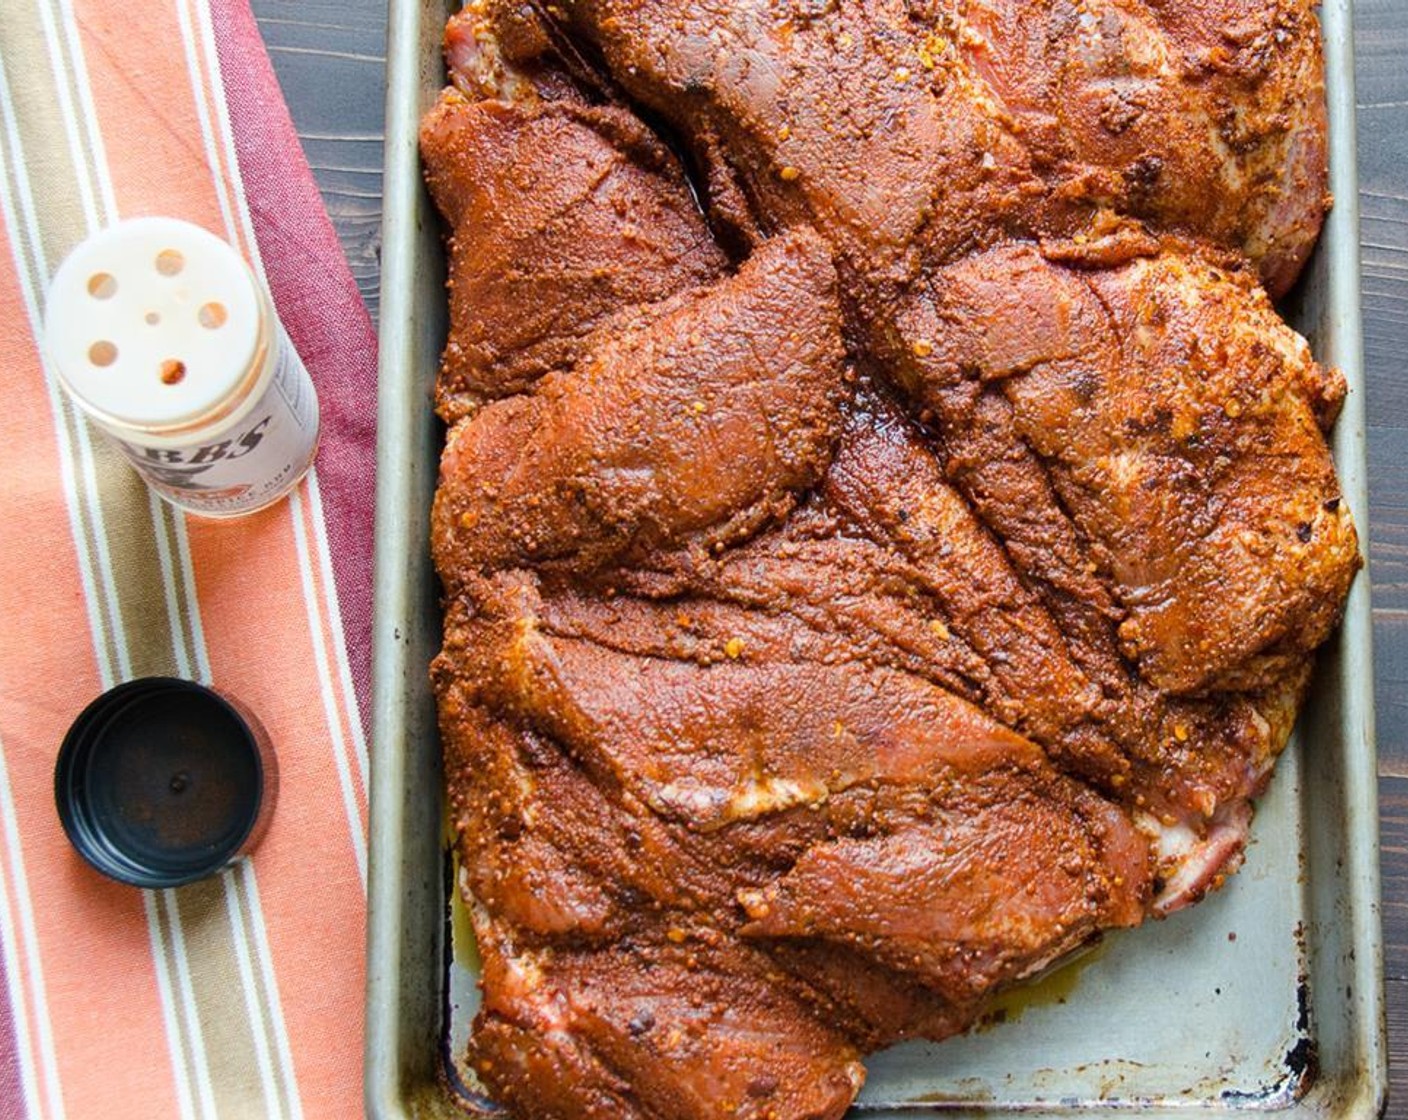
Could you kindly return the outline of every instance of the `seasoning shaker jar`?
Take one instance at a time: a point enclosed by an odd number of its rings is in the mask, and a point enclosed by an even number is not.
[[[319,420],[316,390],[261,284],[235,248],[199,226],[171,218],[139,218],[118,223],[83,241],[62,263],[49,286],[44,329],[45,350],[68,396],[113,440],[151,488],[176,507],[208,517],[234,517],[260,510],[287,495],[309,469],[317,451]]]

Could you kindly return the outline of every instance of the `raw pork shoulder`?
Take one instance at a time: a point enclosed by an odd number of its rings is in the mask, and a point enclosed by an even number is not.
[[[1317,647],[1335,626],[1360,554],[1324,439],[1345,391],[1270,304],[1295,281],[1327,204],[1318,29],[1306,0],[1058,3],[1054,0],[568,0],[475,0],[447,28],[450,85],[421,129],[430,189],[450,228],[451,326],[436,401],[449,429],[433,521],[433,551],[445,590],[444,649],[434,665],[451,814],[483,968],[484,999],[468,1057],[492,1096],[524,1120],[836,1120],[862,1086],[864,1053],[906,1037],[942,1038],[968,1027],[997,989],[1034,975],[1101,934],[1188,905],[1236,870],[1257,796],[1290,732]]]

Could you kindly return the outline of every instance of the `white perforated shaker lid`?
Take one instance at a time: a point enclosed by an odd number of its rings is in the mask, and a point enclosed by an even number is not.
[[[240,254],[227,243],[196,225],[170,218],[139,218],[118,223],[86,239],[65,259],[50,284],[45,315],[45,348],[62,381],[81,405],[98,419],[136,428],[169,429],[196,420],[222,404],[246,377],[261,342],[261,300],[255,279]]]

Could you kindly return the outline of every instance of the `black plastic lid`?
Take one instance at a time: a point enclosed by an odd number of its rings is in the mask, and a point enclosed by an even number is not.
[[[256,843],[270,815],[277,776],[267,738],[256,720],[219,693],[196,683],[172,678],[144,678],[117,686],[97,698],[80,713],[63,741],[55,768],[55,795],[59,818],[72,844],[88,863],[104,875],[134,886],[157,888],[180,886],[219,872]]]

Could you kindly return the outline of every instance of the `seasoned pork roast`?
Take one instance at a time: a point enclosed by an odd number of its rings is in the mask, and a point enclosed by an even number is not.
[[[1036,974],[1095,937],[1192,903],[1237,868],[1257,797],[1291,731],[1316,649],[1335,626],[1360,553],[1324,438],[1345,390],[1273,309],[1310,253],[1327,201],[1319,33],[1307,1],[1016,0],[474,0],[446,30],[451,83],[421,129],[429,186],[449,228],[451,326],[436,401],[449,427],[433,521],[433,551],[445,590],[445,646],[434,666],[453,824],[483,966],[484,999],[468,1057],[490,1094],[523,1120],[835,1120],[863,1084],[862,1054],[906,1037],[941,1038],[967,1028],[999,988]]]

